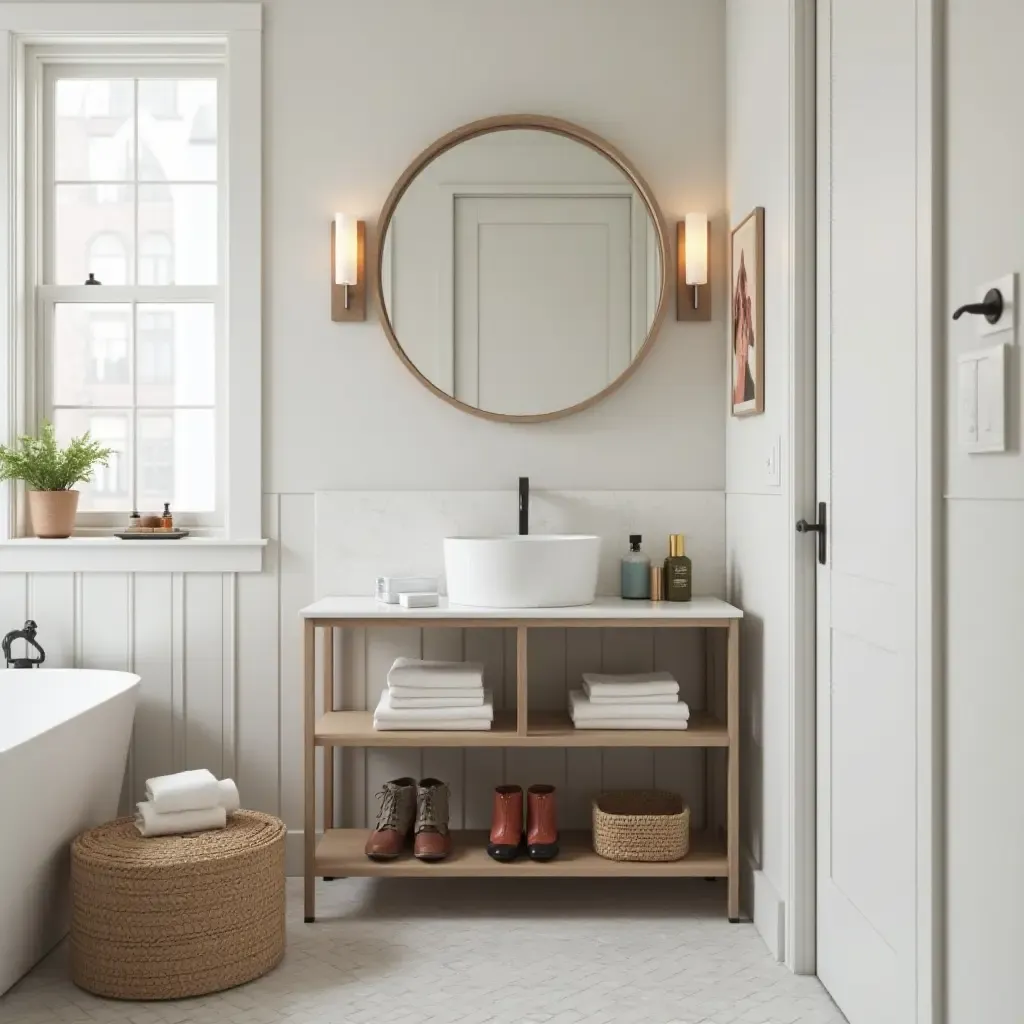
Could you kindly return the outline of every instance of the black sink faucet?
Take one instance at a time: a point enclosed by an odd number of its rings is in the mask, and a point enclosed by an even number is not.
[[[37,624],[32,620],[27,620],[22,630],[11,631],[4,637],[0,645],[7,667],[19,669],[33,668],[43,663],[45,659],[45,652],[36,640]],[[11,651],[12,643],[20,639],[25,640],[28,645],[38,651],[38,657],[27,656],[20,658],[12,657]]]
[[[529,534],[529,477],[519,477],[519,536],[525,536]]]

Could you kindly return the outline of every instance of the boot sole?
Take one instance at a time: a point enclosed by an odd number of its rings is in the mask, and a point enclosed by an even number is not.
[[[380,854],[366,854],[367,858],[375,862],[389,862],[397,859],[401,856],[400,852],[399,854],[388,855]]]
[[[438,862],[447,859],[449,855],[448,853],[443,853],[445,854],[424,856],[420,855],[414,855],[416,859],[422,862]]]

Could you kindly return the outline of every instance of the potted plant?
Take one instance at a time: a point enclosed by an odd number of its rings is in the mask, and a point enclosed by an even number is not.
[[[72,440],[64,450],[58,445],[52,423],[44,420],[39,437],[24,435],[18,438],[18,449],[0,445],[0,480],[22,480],[28,487],[29,510],[35,535],[41,538],[70,538],[74,528],[79,492],[73,489],[75,484],[90,481],[97,465],[107,466],[111,451],[92,440],[89,432]]]

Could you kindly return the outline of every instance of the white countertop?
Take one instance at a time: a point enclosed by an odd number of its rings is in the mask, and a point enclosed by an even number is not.
[[[575,620],[608,619],[636,620],[653,619],[663,620],[714,619],[729,620],[743,618],[741,610],[717,598],[698,597],[689,602],[659,602],[628,600],[618,597],[600,597],[591,605],[557,608],[497,609],[450,605],[443,596],[438,607],[405,609],[400,606],[382,604],[368,596],[339,596],[324,598],[300,610],[300,617],[318,619],[376,619],[443,620],[447,619],[502,620]]]

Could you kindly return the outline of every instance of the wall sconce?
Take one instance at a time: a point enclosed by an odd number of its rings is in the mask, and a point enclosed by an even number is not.
[[[366,317],[365,248],[365,223],[341,213],[335,213],[331,228],[331,320],[337,322],[364,321]]]
[[[711,317],[711,296],[708,281],[709,226],[707,213],[688,213],[684,221],[677,222],[677,321],[709,321]]]

